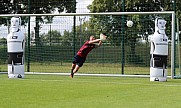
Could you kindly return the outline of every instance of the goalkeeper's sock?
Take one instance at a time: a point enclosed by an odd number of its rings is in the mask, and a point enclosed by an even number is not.
[[[73,70],[72,68],[70,77],[73,78],[74,75]]]
[[[75,73],[71,73],[70,77],[73,78],[74,74]]]
[[[73,69],[71,69],[71,74],[73,74]]]

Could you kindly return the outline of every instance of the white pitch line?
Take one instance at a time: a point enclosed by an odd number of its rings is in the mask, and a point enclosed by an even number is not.
[[[111,77],[139,77],[148,78],[151,76],[149,75],[129,75],[123,74],[125,75],[121,74],[93,74],[85,73],[87,74],[81,73],[76,73],[75,77],[76,76],[96,76]],[[56,72],[58,73],[55,73],[51,72],[53,73],[49,72],[51,73],[45,72],[25,72],[25,76],[26,74],[29,75],[27,74],[33,75],[37,75],[35,74],[40,75],[70,75],[70,73],[60,73]],[[2,73],[3,74],[7,74],[7,72],[0,72],[0,75]],[[167,78],[171,78],[171,76],[167,76]]]
[[[92,82],[88,81],[78,81],[74,80],[74,82],[87,83],[95,83],[108,84],[112,84],[127,85],[141,85],[156,86],[160,86],[158,85],[165,86],[181,86],[180,84],[153,84],[137,83],[131,83],[115,82],[94,82],[90,81]],[[151,76],[147,75],[130,75],[114,74],[88,74],[76,73],[75,77],[76,76],[97,76],[112,77],[139,77],[148,78]],[[25,74],[36,75],[64,75],[68,76],[71,74],[69,73],[50,73],[34,72],[25,72]],[[62,82],[66,80],[44,80],[40,79],[40,81],[53,81],[57,82],[60,81]],[[7,74],[7,72],[0,72],[0,74]],[[166,76],[169,78],[171,78],[171,76]],[[30,79],[24,79],[27,80],[32,80]],[[162,82],[165,83],[167,82]],[[69,81],[68,79],[67,81]],[[157,83],[156,81],[155,83]]]

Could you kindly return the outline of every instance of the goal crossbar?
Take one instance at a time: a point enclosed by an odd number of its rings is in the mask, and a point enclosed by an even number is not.
[[[20,16],[81,16],[96,15],[127,15],[140,14],[138,15],[145,14],[175,14],[175,12],[173,11],[160,11],[156,12],[109,12],[95,13],[62,13],[56,14],[52,13],[48,14],[1,14],[0,17],[5,17]]]

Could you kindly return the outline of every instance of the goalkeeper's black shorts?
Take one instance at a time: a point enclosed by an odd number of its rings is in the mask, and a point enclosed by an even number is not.
[[[84,62],[85,62],[86,58],[81,57],[76,54],[74,57],[73,64],[77,64],[79,67],[83,66]]]

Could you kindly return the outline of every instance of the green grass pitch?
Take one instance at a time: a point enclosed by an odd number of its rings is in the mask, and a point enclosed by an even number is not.
[[[181,79],[170,79],[166,82],[150,82],[148,78],[109,77],[103,77],[81,76],[75,76],[72,80],[69,76],[51,75],[25,75],[26,78],[22,79],[8,79],[6,74],[0,74],[0,107],[3,108],[177,108],[181,107],[180,103],[181,95]]]

